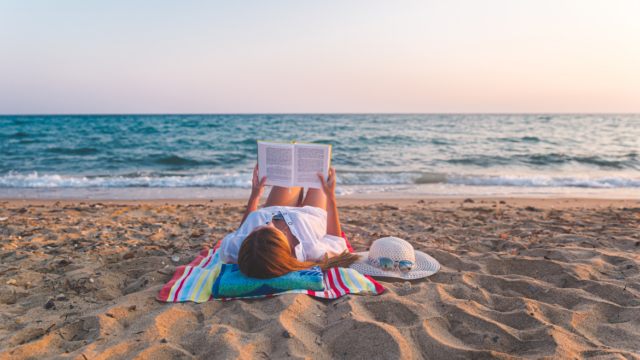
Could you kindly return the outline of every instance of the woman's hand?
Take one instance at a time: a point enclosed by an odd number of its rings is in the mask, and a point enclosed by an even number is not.
[[[335,198],[335,187],[336,183],[335,176],[335,169],[332,167],[330,167],[329,177],[327,181],[325,181],[324,177],[321,173],[317,173],[317,175],[320,180],[322,185],[322,189],[327,198]]]
[[[258,165],[256,164],[253,174],[251,195],[248,202],[243,218],[240,224],[241,227],[247,218],[253,211],[257,210],[259,200],[263,193],[267,177],[265,176],[260,180],[258,180]]]
[[[259,199],[263,194],[264,189],[266,181],[267,181],[267,176],[264,176],[263,178],[259,180],[258,177],[258,165],[256,164],[253,174],[252,184],[251,199]]]
[[[335,169],[330,166],[330,173],[327,181],[324,180],[324,176],[318,172],[318,177],[322,184],[322,189],[327,198],[327,205],[326,209],[327,213],[327,226],[326,233],[333,236],[340,237],[342,233],[337,209],[337,205],[335,197],[335,187],[336,183],[335,174]]]

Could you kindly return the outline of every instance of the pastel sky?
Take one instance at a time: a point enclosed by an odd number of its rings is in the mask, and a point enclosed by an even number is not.
[[[640,113],[640,0],[594,1],[589,0],[483,1],[374,0],[352,1],[247,0],[237,1],[86,1],[0,0],[0,114],[190,113],[624,113]]]

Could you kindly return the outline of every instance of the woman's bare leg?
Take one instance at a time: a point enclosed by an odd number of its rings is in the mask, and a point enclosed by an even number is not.
[[[311,206],[320,208],[326,211],[327,207],[327,196],[323,193],[322,189],[309,188],[307,192],[306,196],[301,206]]]
[[[300,203],[302,188],[300,187],[294,187],[290,189],[277,186],[273,186],[265,204],[265,207],[274,206],[287,206],[296,207],[300,205]]]

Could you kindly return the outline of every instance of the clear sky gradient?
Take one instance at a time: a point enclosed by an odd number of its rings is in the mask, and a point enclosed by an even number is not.
[[[253,0],[231,1],[48,1],[0,0],[0,114],[198,113],[636,113],[640,113],[640,1],[566,1],[560,0],[506,1],[305,1]]]

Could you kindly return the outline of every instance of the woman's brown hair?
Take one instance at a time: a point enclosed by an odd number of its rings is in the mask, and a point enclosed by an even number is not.
[[[347,267],[354,263],[361,256],[345,252],[330,258],[325,254],[324,259],[318,262],[309,261],[305,262],[301,262],[291,255],[291,249],[284,235],[275,229],[268,227],[264,227],[254,231],[245,238],[239,250],[237,263],[241,272],[248,277],[262,279],[268,279],[282,276],[291,272],[299,270],[307,269],[313,266],[320,266],[323,272],[336,267]]]

